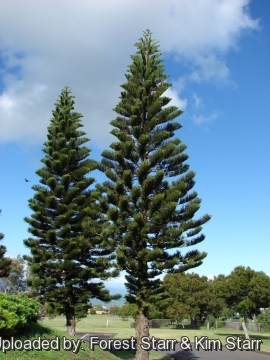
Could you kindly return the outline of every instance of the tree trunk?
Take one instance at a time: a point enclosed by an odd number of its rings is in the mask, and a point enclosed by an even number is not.
[[[245,338],[249,340],[250,339],[248,333],[246,325],[246,322],[244,321],[243,320],[242,325],[245,335]]]
[[[193,330],[195,327],[195,318],[192,318],[191,316],[190,321],[190,325]]]
[[[142,345],[141,341],[142,337],[146,336],[146,337],[150,338],[149,330],[150,324],[148,318],[144,315],[142,311],[139,311],[139,313],[137,319],[136,333],[137,345],[136,357],[134,358],[137,360],[149,360],[149,351],[142,349],[141,345]]]
[[[71,336],[75,336],[75,329],[76,323],[75,318],[73,314],[70,313],[66,315],[66,319],[67,333],[68,334]]]

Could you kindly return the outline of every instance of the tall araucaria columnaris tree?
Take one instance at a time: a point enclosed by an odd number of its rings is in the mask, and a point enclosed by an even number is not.
[[[203,224],[211,218],[208,214],[196,219],[192,219],[200,207],[201,201],[193,190],[195,173],[189,170],[189,166],[184,162],[189,158],[184,152],[186,147],[179,138],[174,137],[175,132],[181,128],[180,122],[174,121],[182,112],[176,106],[168,106],[171,99],[163,94],[171,85],[165,81],[169,77],[164,74],[164,68],[161,58],[158,43],[152,39],[150,31],[148,29],[136,45],[138,52],[131,57],[133,61],[126,74],[127,81],[123,85],[119,103],[113,110],[119,115],[110,123],[113,127],[111,133],[118,139],[110,145],[111,150],[103,151],[101,164],[108,180],[97,187],[102,194],[100,203],[110,225],[106,231],[108,238],[115,241],[117,247],[116,254],[119,267],[126,272],[127,301],[137,304],[138,310],[136,333],[138,345],[135,359],[144,360],[149,358],[149,353],[140,346],[142,337],[149,336],[149,306],[162,298],[162,284],[159,276],[164,273],[178,273],[201,265],[206,253],[193,250],[182,253],[183,248],[195,245],[203,241],[205,237],[201,232]]]
[[[66,87],[62,91],[53,111],[53,117],[48,128],[47,140],[44,144],[43,152],[46,156],[40,161],[45,165],[35,173],[39,176],[41,185],[35,185],[31,188],[35,191],[33,198],[29,200],[29,206],[33,212],[30,218],[26,217],[25,221],[30,225],[29,231],[34,237],[24,240],[24,244],[31,250],[31,256],[23,256],[27,260],[31,271],[31,276],[27,283],[36,291],[38,298],[56,313],[65,314],[68,334],[74,335],[76,319],[86,316],[89,305],[89,299],[94,297],[106,301],[116,297],[111,297],[100,280],[115,276],[117,272],[112,269],[113,252],[114,250],[109,241],[105,241],[100,235],[104,220],[96,203],[97,195],[95,190],[90,188],[96,179],[86,176],[97,167],[97,162],[89,158],[90,150],[82,145],[89,141],[84,132],[80,130],[82,126],[80,113],[74,112],[74,101],[70,89]]]

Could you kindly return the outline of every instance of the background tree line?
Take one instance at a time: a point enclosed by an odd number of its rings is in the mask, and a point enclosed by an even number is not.
[[[162,302],[151,305],[149,313],[149,319],[171,319],[177,323],[181,324],[184,319],[189,319],[195,326],[196,320],[203,321],[213,319],[227,319],[237,315],[251,319],[256,319],[264,323],[270,324],[270,278],[264,272],[256,272],[248,267],[238,266],[227,277],[221,274],[209,280],[206,276],[200,276],[195,273],[169,274],[164,277],[163,285],[167,298]],[[26,263],[20,255],[15,258],[10,258],[10,270],[8,275],[0,278],[0,292],[11,294],[31,293],[31,289],[26,285],[29,274]],[[119,316],[124,319],[131,318],[136,319],[137,309],[135,304],[126,303],[121,307],[110,307],[110,314],[114,314]],[[43,316],[53,316],[53,310],[47,305],[41,308],[39,313],[43,312]],[[94,307],[99,310],[103,310],[102,305]],[[269,309],[268,311],[260,311],[260,309]],[[90,313],[95,315],[95,310]]]
[[[237,315],[251,319],[258,319],[264,322],[268,322],[270,307],[270,277],[263,272],[257,272],[248,267],[238,266],[227,276],[219,275],[213,279],[209,279],[205,276],[200,276],[195,273],[167,274],[164,278],[163,283],[164,293],[167,297],[162,301],[152,305],[149,314],[149,319],[170,319],[180,324],[183,320],[188,319],[195,325],[197,320],[202,321],[212,318],[225,320]],[[134,317],[135,311],[134,305],[126,303],[120,309],[113,309],[113,312],[124,319],[130,317]],[[261,312],[261,309],[269,309],[268,312]]]

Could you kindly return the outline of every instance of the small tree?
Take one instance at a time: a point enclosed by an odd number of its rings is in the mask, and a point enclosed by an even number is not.
[[[128,290],[127,301],[137,304],[138,312],[136,335],[138,340],[136,359],[144,360],[149,358],[149,353],[141,348],[141,338],[149,335],[149,306],[161,298],[163,290],[158,276],[165,272],[172,273],[182,272],[201,265],[206,253],[193,250],[182,254],[178,249],[201,243],[206,236],[200,233],[203,224],[211,218],[207,214],[194,221],[193,216],[200,207],[201,200],[197,196],[196,192],[189,192],[194,186],[195,172],[188,171],[189,167],[185,162],[188,157],[184,152],[186,146],[177,138],[172,139],[175,132],[182,127],[178,122],[171,122],[183,112],[174,106],[167,106],[171,99],[163,95],[171,85],[165,81],[169,77],[163,74],[164,69],[157,43],[152,40],[150,31],[148,29],[136,45],[138,52],[131,57],[133,61],[126,75],[127,82],[123,85],[119,103],[114,110],[119,116],[110,123],[113,127],[112,133],[118,140],[110,145],[111,151],[103,151],[101,164],[109,181],[97,187],[104,196],[99,202],[107,215],[110,226],[106,230],[106,237],[116,242],[117,261],[120,269],[126,271],[126,286]]]
[[[137,313],[137,308],[136,304],[125,303],[119,308],[118,313],[117,315],[121,317],[124,320],[128,319],[129,317],[133,317],[131,318],[136,319]]]
[[[119,309],[121,309],[117,306],[113,305],[110,307],[110,315],[118,315]]]
[[[2,245],[0,245],[0,278],[1,278],[8,276],[10,269],[11,259],[6,257],[5,256],[6,251],[6,247]],[[0,233],[0,241],[2,241],[4,237],[4,233]],[[2,212],[2,211],[0,208],[0,216]],[[1,283],[1,279],[0,280],[0,285]]]
[[[238,266],[227,276],[227,282],[226,295],[225,293],[227,305],[235,311],[240,313],[244,317],[246,322],[247,318],[251,318],[255,315],[260,314],[260,308],[266,308],[270,306],[270,277],[263,272],[257,272],[251,269],[250,267]]]
[[[56,102],[52,120],[48,129],[47,142],[45,142],[43,151],[45,156],[41,161],[45,166],[35,172],[40,178],[41,185],[35,185],[31,188],[35,191],[34,197],[29,200],[29,207],[34,211],[30,218],[24,218],[30,226],[28,230],[35,237],[24,240],[24,244],[31,250],[31,256],[25,256],[31,271],[31,275],[28,283],[36,292],[38,297],[42,303],[47,305],[52,313],[65,314],[68,334],[74,335],[76,319],[86,316],[89,305],[89,299],[95,297],[104,301],[108,301],[119,296],[111,297],[100,280],[115,276],[117,272],[111,270],[114,249],[108,241],[100,236],[103,220],[96,202],[96,191],[89,189],[96,179],[86,176],[89,172],[97,168],[97,163],[89,158],[90,150],[82,145],[88,141],[84,132],[79,130],[82,126],[80,113],[74,112],[74,101],[70,89],[66,87],[62,91],[58,101]]]
[[[183,319],[190,318],[192,324],[195,325],[195,319],[206,317],[211,314],[218,318],[224,306],[224,301],[213,293],[212,288],[212,284],[207,277],[199,275],[195,273],[189,273],[183,274],[169,274],[164,277],[163,285],[169,297],[163,302],[163,308],[167,310],[167,317],[182,322]]]
[[[23,292],[26,290],[25,278],[26,274],[25,264],[23,259],[19,254],[16,258],[12,258],[11,261],[10,266],[10,270],[9,274],[1,279],[0,287],[5,293],[16,294]]]
[[[249,339],[248,332],[246,326],[247,319],[259,314],[260,312],[260,308],[266,308],[270,306],[270,278],[263,272],[257,272],[251,269],[250,267],[237,266],[228,276],[220,275],[213,281],[213,289],[215,293],[218,293],[224,298],[227,308],[234,313],[237,312],[242,316],[244,320],[242,324],[246,338]]]

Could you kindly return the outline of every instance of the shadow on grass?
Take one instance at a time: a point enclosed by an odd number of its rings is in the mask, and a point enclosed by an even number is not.
[[[164,353],[164,354],[156,352],[150,352],[150,360],[173,360],[171,359],[179,360],[177,359],[186,360],[199,360],[200,358],[190,351],[186,351],[179,349],[180,350],[173,352],[175,353],[170,355]],[[131,350],[127,351],[112,351],[111,353],[119,359],[131,360],[135,360],[136,351],[134,350]]]
[[[193,353],[194,352],[180,350],[177,352],[175,352],[171,359],[180,360],[198,360],[202,358],[197,356]]]
[[[132,360],[135,359],[136,352],[133,350],[129,350],[131,351],[115,351],[111,352],[113,355],[120,359]],[[150,353],[150,360],[152,359],[155,360],[170,360],[172,359],[170,356],[166,355],[158,354],[158,358],[157,356],[153,358]]]
[[[206,327],[204,326],[200,326],[192,325],[194,326],[184,325],[184,327],[180,325],[179,325],[174,327],[171,329],[180,330],[197,330],[206,329]]]
[[[150,355],[150,360],[170,360],[175,359],[175,360],[179,359],[184,360],[199,360],[200,358],[193,353],[188,351],[178,350],[180,351],[175,352],[172,356],[168,355],[157,354],[155,358],[151,357],[151,352]],[[131,360],[135,359],[135,351],[116,351],[112,353],[118,358],[121,359]]]
[[[26,326],[25,326],[12,335],[2,335],[2,339],[9,339],[13,336],[14,337],[15,335],[16,339],[31,338],[31,337],[36,335],[41,336],[45,339],[50,339],[55,336],[55,330],[39,324],[40,323],[32,323]]]

